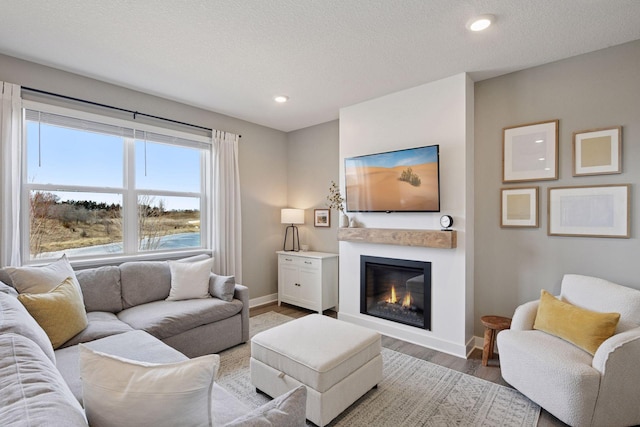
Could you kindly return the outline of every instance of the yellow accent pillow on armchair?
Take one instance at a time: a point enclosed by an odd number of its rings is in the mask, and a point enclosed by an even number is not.
[[[86,328],[88,324],[84,303],[81,295],[74,283],[72,277],[68,277],[59,285],[47,293],[23,293],[18,295],[18,299],[46,333],[55,349]]]
[[[581,308],[560,300],[556,298],[545,290],[542,290],[539,306],[533,328],[543,331],[568,341],[593,355],[601,344],[614,334],[620,317],[620,313],[601,313]]]

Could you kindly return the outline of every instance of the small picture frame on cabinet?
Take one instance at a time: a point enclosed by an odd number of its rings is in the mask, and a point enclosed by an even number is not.
[[[328,209],[315,209],[314,212],[314,226],[317,227],[330,227],[330,210]]]

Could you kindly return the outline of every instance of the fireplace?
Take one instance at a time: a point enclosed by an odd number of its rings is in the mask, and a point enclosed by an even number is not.
[[[430,330],[431,314],[431,263],[427,262],[366,256],[362,255],[360,272],[361,278],[361,305],[360,312],[372,316],[420,328]]]

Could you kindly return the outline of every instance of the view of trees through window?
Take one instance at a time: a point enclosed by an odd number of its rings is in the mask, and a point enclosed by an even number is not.
[[[71,118],[56,116],[48,122],[34,112],[27,109],[27,178],[23,195],[28,198],[29,258],[53,258],[65,253],[69,256],[96,256],[201,247],[201,209],[203,173],[203,149],[192,146],[146,140],[131,130],[129,135],[117,128],[113,130],[108,125],[89,123]]]

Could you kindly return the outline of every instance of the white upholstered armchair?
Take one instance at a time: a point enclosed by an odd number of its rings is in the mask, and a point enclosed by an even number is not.
[[[627,426],[640,424],[640,291],[597,278],[577,275],[565,275],[562,282],[560,299],[573,305],[594,311],[621,313],[614,335],[604,341],[597,349],[594,355],[556,336],[533,329],[538,309],[539,301],[526,302],[515,310],[510,330],[499,332],[497,339],[502,375],[507,382],[559,419],[572,426]]]

